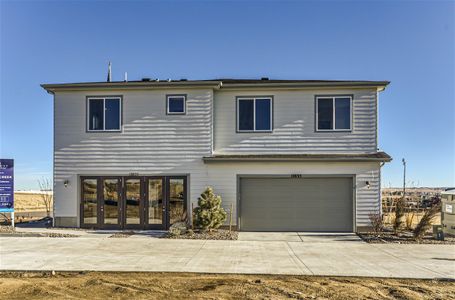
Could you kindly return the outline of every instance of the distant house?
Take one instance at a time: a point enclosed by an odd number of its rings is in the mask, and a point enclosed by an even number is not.
[[[383,91],[389,82],[379,81],[263,80],[228,79],[206,80],[176,80],[162,81],[146,79],[142,81],[53,84],[42,84],[43,88],[54,95],[54,139],[55,225],[61,226],[108,228],[166,229],[181,218],[183,212],[191,212],[191,205],[197,205],[197,198],[206,186],[212,186],[222,197],[224,207],[228,209],[233,205],[234,222],[241,231],[329,231],[352,232],[370,226],[368,213],[380,211],[380,185],[382,164],[391,160],[390,156],[378,149],[378,92]]]

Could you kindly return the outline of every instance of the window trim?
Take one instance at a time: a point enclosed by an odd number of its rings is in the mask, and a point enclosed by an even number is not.
[[[166,97],[166,115],[186,115],[186,114],[187,108],[186,110],[187,102],[187,95],[185,94],[167,94]],[[182,97],[184,102],[183,108],[183,112],[170,112],[169,109],[169,98],[176,98],[178,97]]]
[[[123,122],[123,96],[119,95],[108,95],[104,96],[87,96],[86,99],[86,132],[122,132]],[[120,103],[119,110],[119,129],[105,129],[105,125],[106,121],[105,114],[106,110],[105,109],[105,103],[106,99],[119,99]],[[90,108],[89,103],[90,105],[90,100],[103,100],[103,110],[104,108],[103,117],[103,129],[101,130],[96,130],[90,129]]]
[[[239,133],[257,133],[255,132],[264,133],[268,133],[273,132],[274,121],[273,117],[274,113],[274,97],[272,96],[237,96],[236,99],[236,132]],[[270,101],[270,129],[264,130],[257,130],[256,127],[256,99],[269,99]],[[253,130],[241,130],[239,124],[239,101],[243,101],[241,100],[253,100]]]
[[[316,95],[315,98],[315,131],[318,132],[352,132],[353,124],[353,95]],[[349,98],[350,100],[350,110],[349,115],[350,113],[350,118],[349,129],[336,129],[336,107],[335,102],[336,102],[335,98]],[[332,116],[333,128],[331,129],[319,129],[318,118],[318,102],[320,98],[325,98],[323,99],[331,98],[332,100]]]

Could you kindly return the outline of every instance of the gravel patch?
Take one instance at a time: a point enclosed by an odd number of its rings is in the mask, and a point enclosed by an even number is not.
[[[385,232],[379,235],[372,233],[358,233],[358,236],[363,240],[368,243],[375,244],[385,244],[389,243],[404,244],[455,244],[455,237],[446,235],[443,241],[441,240],[437,240],[433,238],[432,234],[426,234],[422,240],[415,240],[413,237],[411,232],[401,232],[396,235],[391,232]]]
[[[24,232],[16,231],[15,227],[9,226],[0,226],[0,236],[9,237],[50,237],[54,238],[79,237],[78,235],[65,233],[45,232]]]
[[[168,234],[163,235],[161,238],[178,239],[187,239],[210,240],[237,240],[238,238],[238,232],[236,231],[231,231],[222,229],[218,229],[210,232],[206,231],[188,231],[187,233],[176,236]]]
[[[135,234],[136,233],[132,231],[128,231],[126,232],[118,232],[113,234],[108,237],[109,238],[127,238]]]
[[[89,230],[85,228],[69,227],[50,227],[47,229],[58,230],[64,230],[81,231],[85,231]]]
[[[45,237],[60,238],[70,238],[79,237],[79,235],[63,233],[43,233],[44,238]]]
[[[11,226],[1,226],[0,224],[0,233],[15,233],[15,228]]]

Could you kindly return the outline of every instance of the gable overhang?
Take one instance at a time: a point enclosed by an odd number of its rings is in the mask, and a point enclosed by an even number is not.
[[[222,85],[222,81],[149,81],[127,82],[99,82],[77,83],[46,84],[40,86],[49,93],[53,94],[58,91],[85,91],[114,90],[155,89],[219,89]]]
[[[241,155],[243,154],[222,154],[203,157],[204,163],[231,162],[383,162],[383,163],[392,161],[391,156],[384,152],[375,152],[377,153],[359,154],[259,154],[255,155],[249,154]]]
[[[376,89],[378,92],[383,91],[390,82],[388,81],[356,81],[342,82],[344,81],[334,82],[269,82],[266,81],[258,83],[229,83],[223,82],[222,90],[237,89],[259,89],[263,90],[272,89],[286,89],[290,90],[315,89],[321,88],[326,89],[368,89],[366,88]]]

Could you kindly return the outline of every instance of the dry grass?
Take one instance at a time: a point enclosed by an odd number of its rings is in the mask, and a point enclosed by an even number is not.
[[[406,212],[404,216],[406,220],[410,218],[409,214],[413,214],[414,216],[412,219],[412,227],[415,227],[420,221],[424,213],[423,211],[418,211],[420,212]],[[394,213],[384,213],[384,223],[387,224],[393,224],[394,220]],[[436,214],[432,220],[432,224],[435,225],[440,225],[441,223],[441,214],[439,213],[437,214]]]
[[[425,280],[340,277],[296,276],[262,275],[233,275],[177,273],[94,273],[58,273],[54,276],[44,273],[0,273],[0,299],[7,299],[168,299],[323,299],[455,299],[455,286],[453,282]]]
[[[414,238],[419,239],[421,239],[429,229],[430,229],[432,225],[432,221],[435,215],[438,214],[441,210],[441,205],[435,205],[430,209],[425,211],[425,212],[420,221],[416,226],[413,233],[414,234]]]
[[[16,191],[14,195],[14,206],[16,211],[24,211],[28,212],[37,211],[46,211],[46,208],[44,203],[39,193],[23,192],[18,192]],[[51,206],[52,208],[52,204],[51,202]]]

